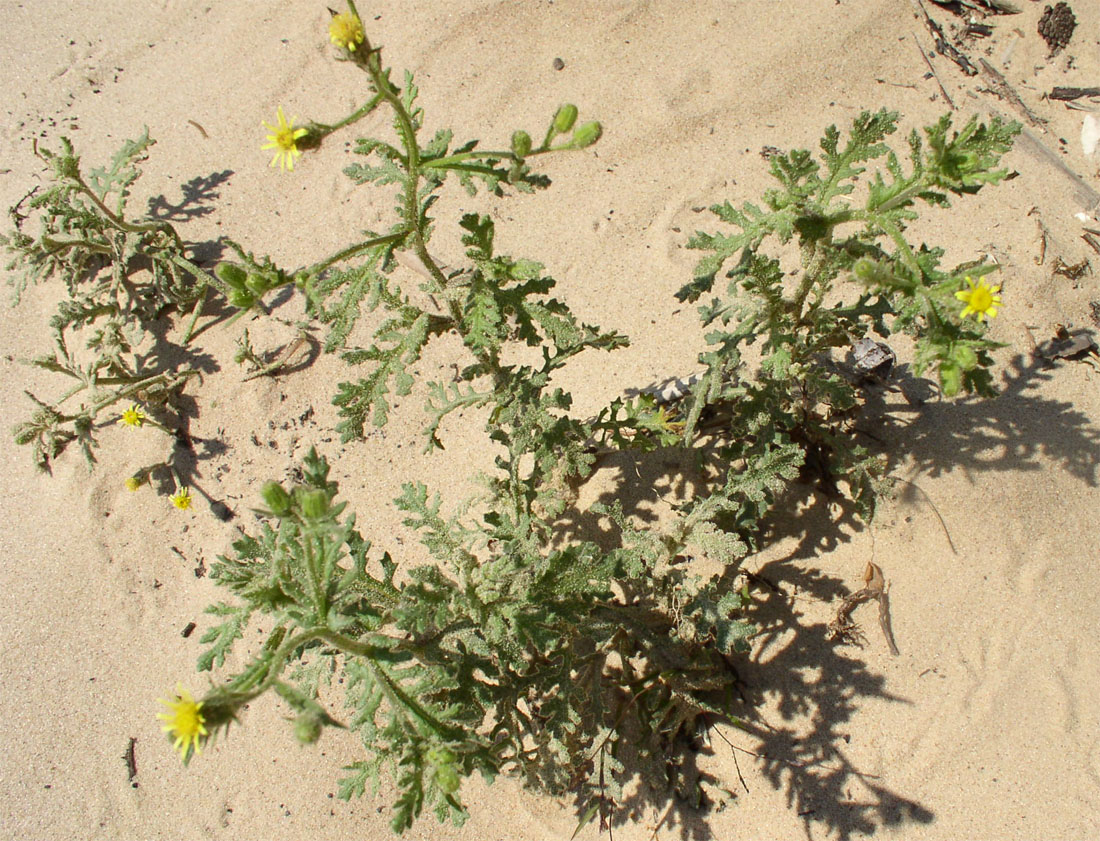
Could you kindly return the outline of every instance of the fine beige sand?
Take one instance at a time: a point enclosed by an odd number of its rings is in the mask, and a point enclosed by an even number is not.
[[[1022,14],[985,19],[994,34],[967,41],[966,52],[1003,75],[1035,122],[983,72],[971,78],[932,51],[931,36],[909,0],[448,0],[360,0],[370,37],[396,72],[415,71],[430,132],[443,126],[496,145],[521,126],[536,136],[562,101],[603,122],[605,137],[589,151],[545,160],[551,190],[494,201],[452,190],[437,209],[441,258],[457,259],[455,223],[461,211],[495,212],[500,251],[541,260],[582,319],[629,334],[633,346],[612,356],[585,356],[561,377],[582,416],[628,388],[694,370],[704,339],[693,309],[673,299],[697,259],[682,247],[693,230],[720,228],[700,206],[757,199],[768,180],[763,147],[814,147],[825,126],[883,106],[902,111],[905,133],[954,107],[957,120],[995,113],[1024,121],[1029,133],[1006,159],[1018,177],[923,220],[913,233],[947,249],[947,264],[989,255],[1000,264],[1005,306],[993,326],[1002,396],[990,403],[930,401],[918,410],[893,393],[872,423],[901,482],[869,529],[817,501],[777,517],[776,542],[746,565],[781,589],[770,601],[793,620],[786,631],[759,638],[745,667],[748,731],[717,727],[699,763],[739,795],[732,807],[705,815],[665,802],[616,816],[615,839],[1100,838],[1100,373],[1086,361],[1037,361],[1031,351],[1060,325],[1097,330],[1100,258],[1081,238],[1100,189],[1100,154],[1086,155],[1079,138],[1086,114],[1100,112],[1100,96],[1071,108],[1046,96],[1054,86],[1100,87],[1100,5],[1071,0],[1079,25],[1067,49],[1052,57],[1036,31],[1044,3],[1018,0]],[[15,839],[387,839],[392,788],[347,804],[335,797],[340,767],[359,757],[355,738],[328,733],[312,748],[297,745],[277,698],[253,702],[236,729],[183,769],[153,715],[178,680],[200,693],[207,679],[194,672],[206,605],[224,596],[201,572],[254,518],[261,482],[280,477],[312,444],[334,461],[334,474],[375,544],[417,563],[424,555],[390,503],[410,476],[460,499],[468,476],[491,465],[476,418],[452,418],[444,429],[448,453],[421,456],[422,392],[401,401],[384,433],[341,447],[331,397],[347,369],[323,355],[293,374],[249,380],[232,359],[243,321],[199,340],[209,371],[193,394],[195,508],[180,513],[147,488],[131,494],[122,480],[164,451],[156,432],[105,426],[95,472],[70,450],[43,476],[8,436],[0,475],[2,575],[0,603],[0,837]],[[9,207],[42,179],[31,145],[71,137],[87,163],[97,165],[147,124],[156,142],[132,206],[158,195],[177,205],[192,178],[213,181],[206,214],[178,224],[186,240],[209,243],[225,235],[290,267],[309,263],[391,218],[391,191],[356,187],[340,172],[355,136],[384,130],[380,115],[330,140],[284,175],[259,148],[278,104],[301,120],[336,121],[368,97],[361,75],[333,60],[324,2],[253,0],[36,0],[2,4],[0,204]],[[409,839],[569,839],[578,819],[572,803],[539,797],[507,779],[464,785],[471,820],[460,830],[423,818]],[[46,325],[60,294],[48,286],[30,290],[19,307],[2,309],[0,427],[7,431],[32,411],[24,390],[56,395],[59,383],[22,361],[51,347]],[[854,612],[868,637],[863,649],[826,641],[825,626],[871,559],[889,579],[899,657],[889,655],[870,605]],[[274,349],[293,338],[302,304],[292,299],[249,327],[259,349]],[[446,369],[455,348],[440,342],[418,366],[425,380]],[[1075,280],[1052,270],[1087,259],[1092,267]],[[135,738],[136,788],[129,783],[123,753]],[[949,33],[965,20],[927,3]],[[615,491],[617,477],[605,474],[585,498]],[[213,515],[208,498],[237,513],[228,524]],[[593,822],[577,838],[600,837]]]

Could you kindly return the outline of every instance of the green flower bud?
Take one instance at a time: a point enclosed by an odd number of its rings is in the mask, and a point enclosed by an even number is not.
[[[313,490],[302,490],[298,495],[302,513],[307,519],[322,519],[329,511],[329,498],[327,493],[319,488]]]
[[[261,296],[272,288],[268,278],[258,273],[248,273],[245,283],[246,288],[258,296]]]
[[[852,267],[852,271],[857,280],[864,283],[871,283],[875,281],[880,273],[878,265],[871,259],[865,257],[856,260]]]
[[[227,262],[222,262],[215,267],[214,272],[216,276],[232,288],[240,290],[244,290],[247,275],[244,269],[240,266],[236,264]]]
[[[461,778],[458,769],[455,764],[457,758],[454,752],[448,748],[432,748],[427,751],[426,756],[427,761],[433,768],[433,773],[437,786],[446,794],[452,794],[460,787]]]
[[[278,482],[273,481],[269,481],[261,488],[261,496],[268,508],[277,516],[284,516],[290,511],[291,505],[291,499],[288,493]]]
[[[228,300],[230,304],[240,309],[249,309],[254,305],[255,301],[254,295],[246,289],[232,289],[228,297]]]
[[[978,357],[976,351],[968,345],[957,345],[954,349],[953,354],[954,362],[964,371],[969,371],[977,367],[978,361]]]
[[[555,115],[553,122],[553,128],[556,133],[565,133],[570,131],[575,123],[578,115],[578,110],[576,106],[571,104],[565,104],[560,107]]]
[[[532,147],[532,141],[530,136],[526,131],[518,130],[512,134],[511,143],[511,147],[513,154],[520,158],[525,157],[530,151]]]
[[[582,149],[592,145],[599,140],[602,134],[602,127],[599,122],[593,121],[584,124],[577,128],[569,145],[572,149]]]
[[[460,788],[461,779],[458,771],[454,765],[436,766],[434,777],[437,785],[444,794],[452,794]]]
[[[307,713],[298,717],[294,723],[294,732],[295,736],[301,744],[314,744],[319,738],[323,729],[322,721],[315,715]]]
[[[962,369],[955,362],[944,362],[940,364],[939,373],[939,377],[941,389],[944,396],[948,398],[955,397],[961,389],[962,383]]]
[[[430,765],[437,765],[450,764],[455,761],[456,756],[452,750],[445,747],[441,748],[431,747],[426,753],[426,758]]]

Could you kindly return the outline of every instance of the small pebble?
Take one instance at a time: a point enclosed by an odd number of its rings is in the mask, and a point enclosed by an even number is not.
[[[563,69],[565,65],[563,60],[559,57],[553,60],[553,68],[559,71]]]

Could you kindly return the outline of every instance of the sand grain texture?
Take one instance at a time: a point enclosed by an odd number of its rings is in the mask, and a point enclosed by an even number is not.
[[[1100,261],[1081,241],[1080,200],[1062,173],[1019,147],[1007,159],[1019,177],[921,221],[914,232],[947,248],[947,264],[991,253],[1002,263],[1005,305],[993,328],[1003,395],[989,404],[928,402],[919,412],[890,397],[897,421],[878,430],[904,483],[870,530],[837,520],[818,502],[802,517],[780,518],[778,541],[748,565],[783,588],[774,608],[799,618],[788,632],[759,640],[744,674],[758,706],[751,733],[722,730],[743,754],[716,736],[701,764],[740,793],[736,806],[706,817],[679,810],[665,817],[655,838],[1082,838],[1100,835],[1100,516],[1100,373],[1081,362],[1042,366],[1029,356],[1028,330],[1045,340],[1058,322],[1095,329],[1089,304],[1100,299],[1096,269],[1075,281],[1050,273],[1053,259]],[[196,484],[239,514],[234,524],[217,521],[203,500],[183,516],[151,493],[127,493],[121,481],[159,446],[121,427],[103,429],[99,468],[89,475],[76,451],[61,457],[51,478],[34,473],[27,450],[2,446],[0,634],[0,837],[16,839],[387,839],[390,790],[347,804],[333,797],[340,766],[357,758],[355,739],[328,734],[313,748],[300,748],[273,697],[251,704],[242,725],[184,770],[159,732],[155,704],[180,680],[195,689],[203,606],[223,596],[197,569],[228,549],[239,524],[249,529],[260,485],[316,444],[371,534],[403,534],[392,500],[409,475],[442,489],[490,464],[476,424],[449,423],[447,456],[420,456],[420,398],[403,399],[384,435],[341,447],[329,398],[346,373],[338,360],[322,356],[299,374],[246,381],[231,360],[239,328],[207,333],[200,344],[211,361],[189,432],[199,442]],[[938,119],[946,104],[917,49],[931,42],[907,2],[708,1],[453,2],[359,3],[390,67],[415,71],[429,131],[450,125],[458,135],[502,143],[518,125],[536,134],[560,102],[571,101],[606,130],[594,150],[545,162],[551,190],[497,201],[450,192],[437,208],[443,244],[462,210],[496,211],[500,251],[542,260],[579,317],[630,334],[633,346],[612,356],[585,357],[562,376],[582,414],[631,387],[691,370],[704,342],[693,310],[674,301],[697,257],[681,247],[695,229],[719,229],[697,206],[757,199],[768,180],[761,147],[814,147],[824,126],[885,105],[903,112],[903,131]],[[225,234],[290,266],[308,263],[390,216],[391,194],[356,187],[340,173],[359,127],[329,140],[288,176],[268,169],[261,124],[282,104],[288,115],[335,120],[366,98],[361,78],[332,60],[323,2],[6,2],[0,46],[0,201],[7,208],[41,179],[30,143],[71,136],[86,163],[96,165],[147,124],[156,141],[132,208],[157,195],[178,203],[181,186],[197,176],[214,180],[213,212],[179,225],[185,239],[205,243]],[[1095,86],[1100,78],[1100,6],[1078,1],[1074,41],[1052,59],[1035,31],[1042,4],[1025,2],[1022,15],[990,19],[996,34],[969,47],[996,67],[1046,125],[1029,129],[1095,191],[1100,160],[1079,147],[1083,112],[1041,97],[1055,85]],[[525,793],[513,780],[464,787],[472,817],[460,831],[423,818],[408,838],[566,839],[577,822],[571,805]],[[19,362],[45,350],[57,291],[43,286],[0,315],[0,427],[7,430],[30,413],[24,388],[51,393],[51,379]],[[888,656],[870,606],[855,611],[870,640],[863,650],[825,642],[825,624],[872,558],[889,578],[899,657]],[[1021,115],[939,56],[931,60],[964,120],[970,113]],[[616,839],[649,839],[664,815],[647,811],[616,826]],[[256,322],[252,338],[268,347],[288,340],[293,329]],[[441,342],[419,366],[426,378],[446,367],[452,348]],[[135,737],[138,788],[130,787],[122,754]],[[1039,266],[1038,218],[1049,231],[1045,265]],[[931,3],[927,8],[944,25],[959,20]],[[290,301],[277,314],[292,321],[302,310]],[[377,132],[386,118],[369,117],[361,134]]]

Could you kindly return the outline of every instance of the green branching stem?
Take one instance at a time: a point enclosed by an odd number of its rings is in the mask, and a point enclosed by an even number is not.
[[[356,122],[370,113],[386,98],[381,93],[377,93],[368,102],[347,117],[334,124],[324,124],[311,121],[309,128],[312,135],[322,138]]]
[[[317,530],[311,529],[304,534],[303,551],[305,566],[309,576],[310,596],[315,614],[319,618],[326,616],[328,612],[328,601],[325,584],[326,578],[325,571],[322,567],[323,563],[324,534]],[[316,551],[317,546],[321,548],[321,552]]]
[[[207,297],[207,288],[206,284],[200,281],[200,290],[187,325],[181,338],[181,345],[187,346],[193,338],[194,338],[206,328],[196,330],[198,320],[202,313]]]
[[[214,275],[206,271],[190,260],[180,254],[171,253],[166,255],[168,260],[189,273],[197,279],[201,284],[214,286],[222,291],[227,295],[231,288]]]
[[[831,221],[825,225],[825,236],[820,240],[811,240],[803,248],[804,275],[801,281],[794,300],[794,311],[801,324],[804,313],[805,300],[819,280],[827,260],[827,249],[822,246],[822,242],[830,242],[834,225]]]
[[[110,210],[87,184],[78,176],[70,176],[77,188],[95,205],[98,211],[112,223],[118,229],[126,232],[138,234],[157,232],[168,234],[172,239],[177,248],[182,251],[185,247],[183,241],[170,223],[161,221],[152,221],[144,223],[133,223],[127,221]]]
[[[537,149],[532,149],[521,159],[512,151],[496,151],[474,150],[457,153],[423,162],[422,166],[425,170],[430,168],[475,171],[486,171],[482,168],[477,166],[469,167],[462,167],[463,162],[470,160],[489,160],[487,159],[518,161],[553,152],[566,150],[569,148],[568,143],[558,147],[551,147],[547,146]]]
[[[441,736],[448,739],[461,740],[467,736],[466,732],[459,728],[445,724],[439,720],[401,688],[399,684],[383,669],[379,667],[375,659],[371,659],[371,664],[377,677],[381,678],[391,701],[396,701],[421,721]]]
[[[372,238],[348,247],[302,270],[299,274],[315,277],[333,265],[380,246],[390,244],[400,244],[408,235],[407,231],[400,232]]]
[[[189,377],[201,375],[195,369],[176,372],[168,372],[146,377],[127,377],[119,376],[96,378],[92,383],[82,380],[81,384],[70,390],[58,400],[58,405],[77,393],[86,389],[101,386],[124,385],[126,386],[93,401],[89,409],[76,415],[62,417],[62,421],[67,422],[86,414],[94,415],[116,402],[132,398],[139,393],[158,386],[170,389]],[[61,372],[77,378],[74,372],[62,370]]]
[[[914,277],[920,277],[922,273],[912,249],[902,234],[901,230],[896,224],[877,212],[871,211],[853,211],[851,215],[852,219],[858,221],[867,221],[877,226],[889,237],[896,247],[898,255],[903,263],[914,273]]]
[[[407,152],[403,215],[410,225],[415,252],[429,272],[437,288],[429,291],[440,291],[447,287],[447,280],[427,249],[419,207],[419,186],[421,175],[420,150],[412,118],[386,76],[381,63],[380,50],[364,44],[367,56],[364,66],[378,95],[388,103],[395,113],[398,128]]]
[[[108,255],[113,254],[112,249],[102,243],[84,239],[60,239],[47,236],[42,236],[41,243],[45,252],[52,255],[69,249],[80,248],[90,252]]]
[[[314,641],[323,641],[346,653],[364,657],[372,661],[390,654],[384,649],[357,641],[336,632],[324,626],[317,626],[303,631],[282,642],[268,660],[265,667],[255,670],[250,670],[229,685],[232,692],[237,696],[235,700],[242,704],[260,696],[275,684],[284,670],[288,659],[294,653]]]
[[[291,656],[313,641],[321,641],[345,654],[363,658],[370,663],[376,675],[382,682],[391,698],[412,713],[415,717],[445,738],[458,739],[465,737],[465,731],[441,721],[413,698],[380,666],[380,662],[394,657],[394,653],[390,650],[354,639],[324,626],[317,626],[303,631],[286,640],[279,646],[263,668],[248,671],[235,683],[229,684],[236,704],[242,705],[261,695],[278,682]]]

